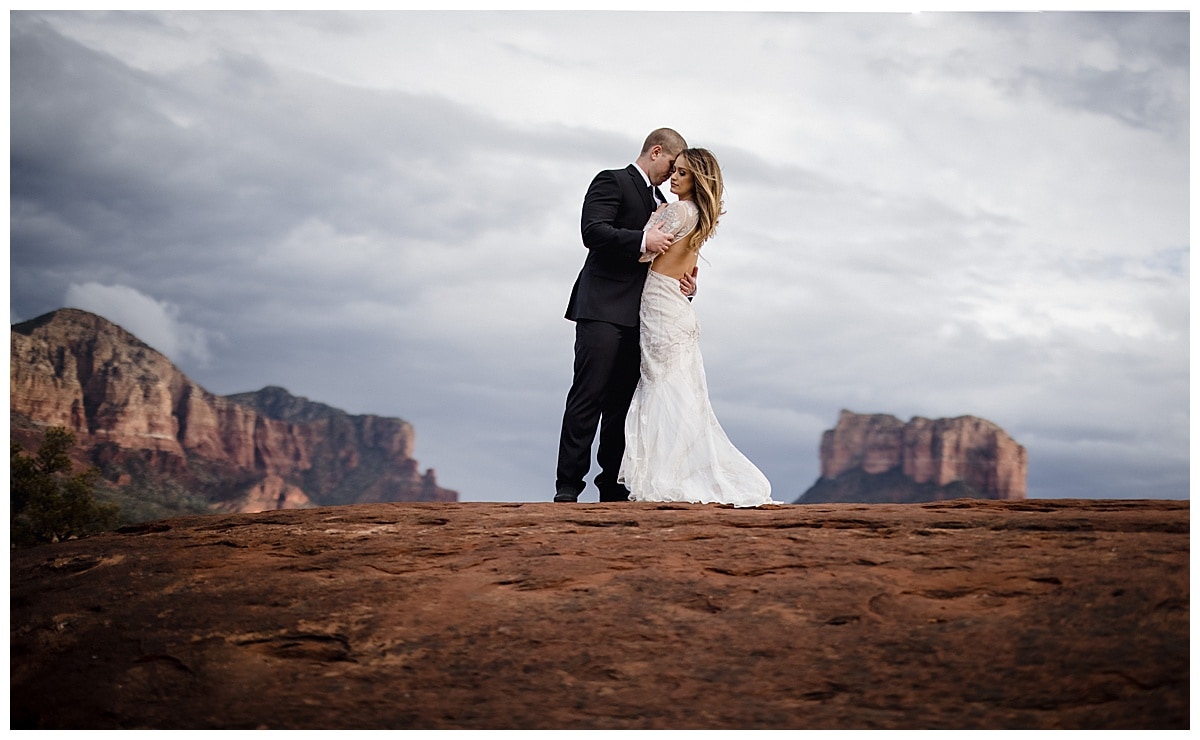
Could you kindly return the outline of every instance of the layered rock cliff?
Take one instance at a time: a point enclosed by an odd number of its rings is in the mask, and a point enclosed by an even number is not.
[[[204,510],[242,512],[339,504],[396,501],[456,501],[457,493],[438,487],[433,469],[421,474],[413,454],[414,430],[406,420],[369,415],[354,415],[292,395],[282,388],[270,387],[251,393],[220,397],[197,385],[161,354],[120,327],[99,316],[75,309],[62,309],[11,327],[10,407],[13,438],[32,449],[46,426],[64,426],[76,432],[83,461],[99,466],[111,482],[124,489],[166,491],[186,504],[167,505],[158,515]]]
[[[843,410],[836,427],[823,433],[820,449],[821,477],[796,503],[863,502],[901,503],[966,498],[1010,500],[1026,498],[1027,451],[993,422],[971,416],[932,420],[916,416],[906,423],[893,416],[884,414],[863,415]]]

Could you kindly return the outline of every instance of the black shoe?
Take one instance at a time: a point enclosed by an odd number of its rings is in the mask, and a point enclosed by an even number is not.
[[[613,489],[601,490],[599,498],[600,502],[618,502],[629,501],[629,493],[627,489],[623,487],[618,487]]]
[[[577,492],[567,488],[560,488],[557,491],[553,499],[554,502],[567,502],[574,503],[578,501],[579,492]]]

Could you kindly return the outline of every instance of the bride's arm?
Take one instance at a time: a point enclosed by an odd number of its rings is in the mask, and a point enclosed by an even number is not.
[[[661,204],[649,218],[642,231],[648,234],[653,231],[661,231],[677,239],[679,235],[680,220],[678,216],[678,209],[674,208],[675,204]],[[656,252],[648,249],[639,256],[639,261],[644,263],[653,261],[662,252]]]

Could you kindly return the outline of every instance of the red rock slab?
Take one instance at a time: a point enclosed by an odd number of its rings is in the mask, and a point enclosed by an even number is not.
[[[751,510],[676,504],[396,503],[170,519],[94,538],[11,552],[11,723],[13,728],[823,729],[1185,728],[1189,726],[1189,510],[1187,501],[960,501],[927,504],[778,506]]]

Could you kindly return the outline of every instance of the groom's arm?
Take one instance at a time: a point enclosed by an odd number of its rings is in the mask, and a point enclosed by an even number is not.
[[[582,210],[581,229],[584,246],[591,250],[601,250],[608,253],[618,253],[635,260],[640,256],[643,232],[639,229],[619,228],[615,225],[621,206],[621,189],[614,171],[603,171],[594,178],[585,197]]]

